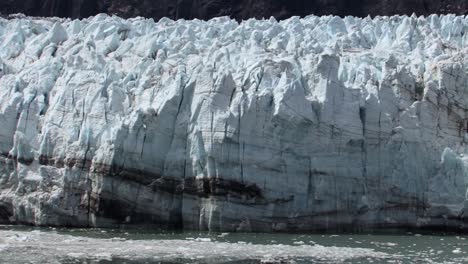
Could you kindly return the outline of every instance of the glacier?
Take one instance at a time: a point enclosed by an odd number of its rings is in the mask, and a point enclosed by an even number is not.
[[[139,225],[158,228],[242,232],[368,231],[384,228],[425,228],[467,230],[468,204],[468,17],[451,15],[371,17],[364,18],[325,16],[294,17],[281,21],[273,19],[237,21],[222,17],[207,21],[133,18],[128,20],[102,14],[82,20],[17,16],[7,20],[0,17],[0,223],[51,226],[108,227]]]

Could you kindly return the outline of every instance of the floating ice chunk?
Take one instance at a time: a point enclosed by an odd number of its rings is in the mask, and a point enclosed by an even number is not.
[[[198,242],[211,242],[211,239],[209,238],[195,238],[194,240]]]

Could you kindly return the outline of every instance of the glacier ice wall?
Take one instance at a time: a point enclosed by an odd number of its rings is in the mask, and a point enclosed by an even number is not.
[[[156,23],[151,19],[138,18],[126,20],[104,14],[82,20],[44,19],[19,17],[11,20],[0,19],[0,222],[66,226],[93,226],[144,225],[201,230],[262,231],[365,230],[384,227],[466,228],[468,176],[468,104],[468,18],[461,16],[346,18],[314,16],[284,20],[248,20],[241,23],[223,17],[205,22],[163,19]]]

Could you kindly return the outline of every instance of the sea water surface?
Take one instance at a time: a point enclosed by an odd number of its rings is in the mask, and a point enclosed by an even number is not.
[[[368,234],[350,235],[314,234],[275,234],[229,233],[181,232],[159,232],[147,230],[107,229],[74,229],[40,228],[13,226],[0,226],[0,263],[438,263],[461,263],[468,262],[468,235],[423,234],[405,233],[396,235]]]

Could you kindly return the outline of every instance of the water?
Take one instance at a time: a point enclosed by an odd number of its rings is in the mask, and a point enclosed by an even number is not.
[[[31,228],[33,227],[0,226],[0,263],[166,263],[299,263],[459,263],[468,262],[468,235],[423,235],[410,233],[395,235],[364,234],[356,235],[335,235],[261,234],[218,233],[188,232],[181,233],[165,232],[153,232],[146,230],[79,229]]]

